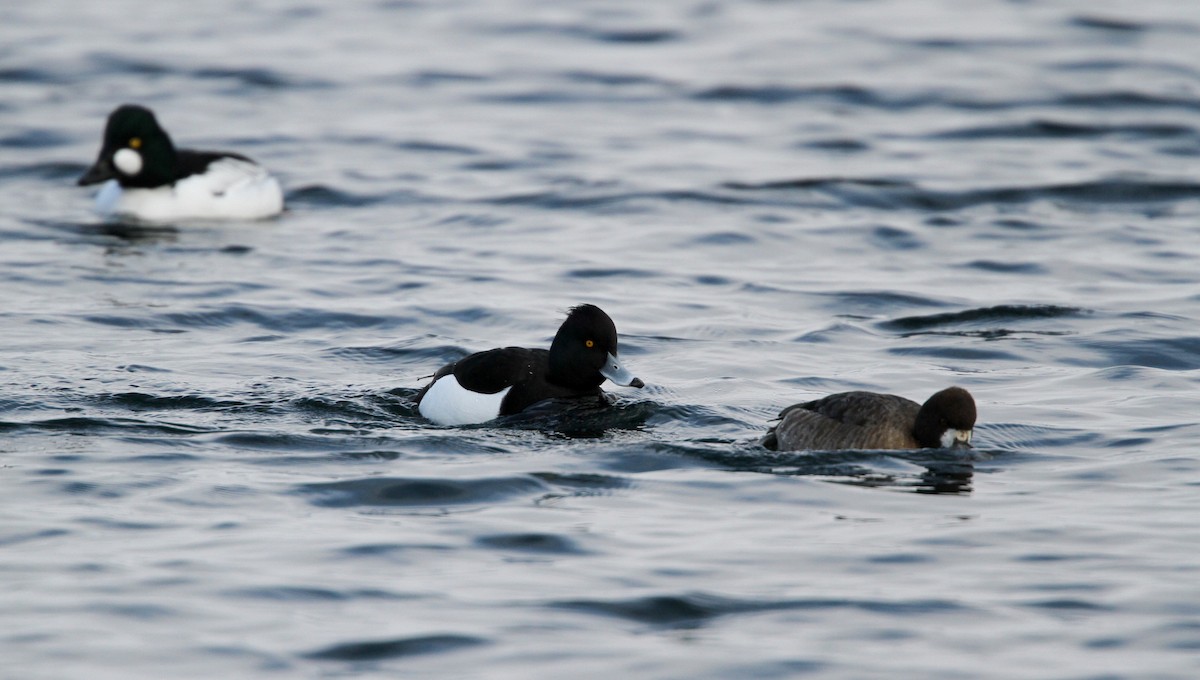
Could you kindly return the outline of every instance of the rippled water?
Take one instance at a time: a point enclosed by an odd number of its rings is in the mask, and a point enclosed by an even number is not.
[[[1194,678],[1200,665],[1200,425],[1200,178],[1200,11],[1189,2],[951,1],[665,2],[90,3],[53,0],[0,7],[0,262],[0,432],[0,675],[6,678],[443,677]],[[126,100],[150,105],[181,145],[241,150],[272,168],[287,187],[289,213],[265,224],[106,225],[73,181],[94,158],[106,113]],[[626,362],[649,386],[614,390],[612,409],[525,414],[484,428],[437,428],[417,417],[411,400],[428,374],[467,352],[508,344],[546,346],[569,305],[596,302],[616,319]],[[756,443],[780,407],[832,391],[875,388],[920,399],[951,383],[971,389],[980,407],[977,448],[969,457],[933,452],[769,453]]]

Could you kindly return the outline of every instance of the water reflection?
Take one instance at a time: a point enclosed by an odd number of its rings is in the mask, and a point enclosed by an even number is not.
[[[601,439],[613,431],[642,429],[658,408],[651,402],[626,402],[609,393],[604,393],[598,398],[566,399],[549,399],[532,406],[521,413],[503,417],[483,425],[509,427],[517,429],[537,430],[570,439]]]
[[[954,450],[940,449],[773,452],[759,448],[723,453],[707,454],[705,458],[734,470],[759,472],[776,475],[817,477],[832,483],[874,488],[884,488],[926,494],[971,494],[976,460],[980,454],[974,450]]]
[[[924,470],[915,476],[873,473],[828,480],[833,482],[856,486],[877,487],[886,487],[923,494],[971,494],[974,471],[974,463],[967,461],[963,462],[932,462],[925,465]]]
[[[86,237],[100,237],[109,240],[115,239],[118,243],[113,245],[125,245],[171,243],[177,240],[179,233],[178,229],[172,226],[156,225],[128,222],[103,222],[91,224],[77,224],[77,232]]]
[[[178,239],[179,231],[175,226],[122,221],[83,222],[35,219],[27,219],[27,223],[75,237],[71,241],[109,246],[117,246],[141,244],[172,243]]]

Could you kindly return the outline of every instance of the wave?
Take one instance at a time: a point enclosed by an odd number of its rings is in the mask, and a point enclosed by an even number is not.
[[[665,595],[623,599],[582,599],[551,602],[545,606],[625,619],[638,623],[668,627],[693,627],[714,618],[731,615],[784,610],[858,610],[903,617],[918,614],[961,612],[970,609],[955,600],[941,599],[901,600],[834,598],[820,598],[777,600],[752,600],[727,598],[705,593],[691,593],[683,595]]]
[[[69,136],[53,130],[34,128],[0,137],[0,148],[25,149],[50,148],[68,145],[73,141]]]
[[[295,308],[270,309],[240,304],[231,304],[220,307],[183,312],[171,312],[155,314],[135,314],[127,316],[91,314],[83,318],[90,323],[123,328],[138,328],[164,332],[184,332],[189,329],[220,328],[244,324],[279,333],[289,333],[316,328],[386,328],[407,324],[410,319],[343,312],[312,308],[299,309]]]
[[[877,108],[904,108],[918,105],[922,98],[914,96],[902,97],[889,96],[875,90],[855,85],[831,85],[793,86],[769,84],[765,85],[721,85],[701,90],[693,94],[693,98],[700,101],[747,102],[770,105],[815,100],[828,100],[841,104]]]
[[[588,70],[572,70],[561,73],[562,78],[571,82],[586,84],[596,84],[613,87],[646,86],[653,86],[659,88],[673,87],[675,83],[648,74],[628,72],[611,72]]]
[[[1022,187],[1002,187],[961,191],[938,191],[925,189],[912,182],[877,178],[849,178],[833,177],[778,180],[757,183],[727,182],[723,187],[740,192],[800,193],[805,192],[827,195],[841,202],[859,207],[891,209],[900,208],[936,211],[955,211],[982,206],[1022,204],[1043,201],[1092,204],[1153,203],[1200,199],[1200,183],[1187,181],[1116,179]]]
[[[299,205],[308,205],[324,207],[361,207],[380,203],[386,200],[386,195],[359,194],[319,184],[302,186],[288,191],[286,195],[286,204],[290,206]]]
[[[1081,349],[1089,349],[1101,355],[1100,361],[1078,360],[1081,365],[1094,365],[1102,367],[1115,365],[1128,366],[1137,366],[1175,371],[1188,371],[1200,369],[1200,337],[1194,336],[1142,339],[1109,339],[1081,338],[1076,345]]]
[[[288,74],[280,70],[266,67],[250,67],[234,68],[222,66],[210,66],[194,68],[182,67],[168,62],[137,59],[114,53],[91,54],[88,61],[91,70],[90,77],[114,74],[118,75],[159,76],[176,75],[201,79],[230,80],[245,88],[264,89],[279,89],[296,88],[305,89],[330,87],[332,83],[311,77]]]
[[[534,476],[517,476],[468,479],[375,477],[306,484],[297,488],[300,493],[310,496],[312,504],[325,507],[382,506],[409,507],[457,505],[491,503],[515,496],[544,494],[550,488]]]
[[[567,537],[555,534],[531,532],[529,533],[499,534],[477,537],[474,542],[479,547],[510,552],[561,555],[580,555],[589,552],[580,548],[576,542]]]
[[[804,103],[825,103],[841,106],[898,111],[916,109],[983,111],[1032,110],[1060,107],[1071,109],[1167,109],[1200,110],[1200,98],[1187,95],[1171,95],[1128,90],[1104,90],[1085,92],[1066,92],[1041,98],[1019,99],[989,99],[935,90],[919,91],[894,91],[851,84],[788,85],[770,83],[758,85],[726,84],[700,89],[690,95],[692,99],[704,102],[741,102],[770,106]],[[1141,62],[1129,61],[1118,65],[1127,69],[1141,67]]]
[[[76,178],[84,173],[88,166],[84,163],[62,162],[41,162],[19,165],[6,165],[0,166],[0,179],[19,178],[26,178],[68,183],[73,183]]]
[[[494,32],[506,34],[541,34],[554,35],[571,38],[580,38],[594,42],[622,44],[652,44],[670,42],[678,39],[682,36],[676,31],[668,29],[646,28],[606,28],[598,27],[588,24],[566,23],[528,22],[507,24],[495,27]]]
[[[33,430],[70,433],[75,434],[156,434],[183,435],[202,434],[212,432],[212,428],[204,426],[179,423],[168,423],[118,417],[74,416],[23,422],[7,421],[0,421],[0,432],[12,432]]]
[[[637,210],[636,206],[625,205],[640,202],[680,202],[729,205],[744,204],[751,202],[739,197],[718,192],[699,190],[667,190],[647,192],[622,192],[583,194],[571,194],[555,191],[547,191],[506,195],[484,199],[480,202],[498,205],[508,205],[529,206],[551,209],[602,209],[610,210],[615,207],[622,207],[630,211]]]
[[[143,411],[172,410],[227,410],[243,408],[247,406],[246,402],[224,399],[220,399],[194,394],[161,396],[140,392],[123,392],[100,395],[92,400],[100,406],[113,406],[123,408],[133,412]]]
[[[818,296],[831,299],[826,306],[838,311],[843,316],[853,314],[872,315],[895,310],[899,308],[935,308],[948,306],[946,302],[932,297],[906,293],[900,293],[884,290],[874,291],[844,291],[817,293]]]
[[[990,260],[974,260],[959,266],[964,268],[977,270],[991,273],[1010,274],[1029,276],[1042,275],[1048,273],[1047,268],[1039,264],[1026,262],[1014,262]]]
[[[1128,19],[1087,14],[1071,17],[1068,23],[1076,27],[1123,33],[1148,31],[1149,25]]]
[[[361,641],[341,643],[305,654],[306,658],[325,661],[364,662],[449,652],[487,644],[487,639],[478,637],[462,635],[441,634],[374,641]]]
[[[260,67],[237,68],[219,67],[206,67],[190,71],[190,75],[199,79],[208,79],[231,80],[244,88],[255,89],[308,89],[333,87],[331,82],[306,76],[287,74],[275,69]]]
[[[1091,312],[1083,308],[1053,305],[997,305],[958,311],[934,314],[903,317],[882,322],[878,325],[881,329],[907,333],[959,326],[1018,322],[1035,319],[1075,318]]]
[[[24,67],[8,67],[0,69],[0,82],[37,84],[42,85],[68,84],[72,78],[64,74],[49,69]]]
[[[930,134],[929,139],[967,140],[988,139],[1058,139],[1081,138],[1088,139],[1115,136],[1140,139],[1172,139],[1197,135],[1197,129],[1191,126],[1178,124],[1088,124],[1039,119],[1030,121],[968,128]]]

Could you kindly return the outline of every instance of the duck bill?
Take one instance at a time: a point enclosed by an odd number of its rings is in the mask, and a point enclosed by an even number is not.
[[[622,386],[632,386],[638,388],[644,387],[644,383],[621,365],[616,355],[609,353],[606,357],[605,364],[601,367],[599,372],[606,378],[616,384]]]
[[[943,448],[972,448],[971,441],[973,434],[973,430],[966,430],[948,429],[942,436],[942,444]]]
[[[84,186],[99,183],[116,177],[115,170],[108,154],[102,153],[100,157],[77,181],[78,186]]]

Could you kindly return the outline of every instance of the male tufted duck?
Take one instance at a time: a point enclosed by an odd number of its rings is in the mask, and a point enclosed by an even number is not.
[[[614,323],[606,313],[594,305],[584,304],[572,308],[556,334],[549,350],[505,347],[472,354],[440,369],[417,396],[418,410],[425,418],[443,425],[461,425],[485,422],[500,416],[518,413],[545,399],[601,396],[600,386],[606,378],[618,385],[642,388],[644,383],[621,365],[618,359],[618,341]]]

